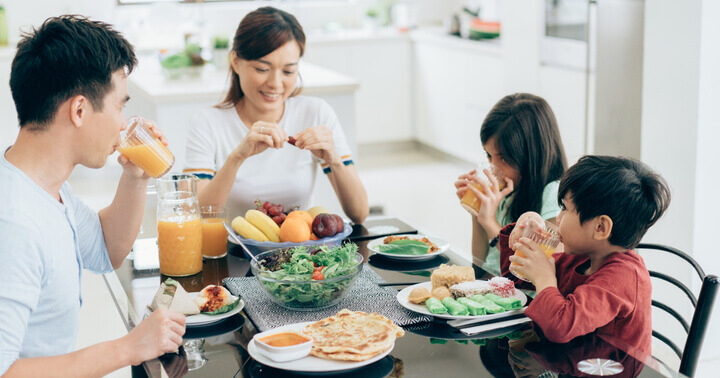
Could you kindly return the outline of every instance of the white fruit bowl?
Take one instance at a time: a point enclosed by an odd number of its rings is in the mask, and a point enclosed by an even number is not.
[[[263,242],[244,238],[236,233],[237,237],[242,240],[242,241],[252,254],[256,256],[261,253],[274,249],[283,248],[289,248],[301,246],[317,246],[321,245],[336,246],[341,244],[342,240],[348,237],[352,232],[352,226],[348,223],[344,221],[344,230],[335,235],[317,240],[310,240],[298,243],[292,242],[283,242],[279,243],[267,241]],[[240,247],[233,239],[232,236],[228,235],[228,241],[233,245]],[[249,259],[250,259],[250,256],[245,256]],[[244,251],[243,249],[244,254],[248,254]]]

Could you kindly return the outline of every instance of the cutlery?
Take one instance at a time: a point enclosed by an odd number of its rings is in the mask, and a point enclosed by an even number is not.
[[[385,286],[408,286],[418,284],[423,282],[395,282],[393,283],[378,283],[378,286],[384,287]]]
[[[481,318],[466,319],[448,320],[447,324],[455,328],[465,328],[469,326],[474,325],[489,324],[508,320],[525,317],[524,312],[526,308],[515,310],[516,311],[513,315],[509,315],[504,317],[498,318],[485,319]]]
[[[234,229],[231,228],[226,221],[223,221],[223,224],[226,229],[228,233],[233,239],[234,241],[242,247],[248,256],[250,256],[253,261],[259,266],[261,266],[259,262],[242,241],[235,232]]]
[[[488,331],[526,323],[531,321],[531,319],[527,317],[523,316],[523,317],[486,324],[484,324],[472,327],[460,329],[463,334],[469,335],[473,335]]]

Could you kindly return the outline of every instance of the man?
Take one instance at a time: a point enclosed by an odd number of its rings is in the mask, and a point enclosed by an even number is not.
[[[100,169],[119,142],[119,134],[126,126],[122,110],[128,99],[126,78],[137,62],[132,46],[109,25],[77,16],[62,16],[46,20],[41,27],[23,36],[12,64],[10,84],[19,119],[20,129],[16,142],[0,156],[0,240],[0,376],[101,376],[127,365],[134,365],[178,349],[185,330],[184,316],[157,310],[124,337],[75,351],[80,304],[80,284],[83,267],[100,274],[119,267],[130,250],[140,227],[149,176],[123,157],[118,158],[123,170],[113,203],[98,213],[91,210],[74,195],[66,181],[77,164]],[[153,127],[155,135],[161,136],[160,131]]]

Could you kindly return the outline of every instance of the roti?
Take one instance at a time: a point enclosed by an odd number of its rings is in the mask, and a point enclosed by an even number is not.
[[[370,314],[363,312],[344,309],[334,315],[307,326],[303,329],[303,333],[313,338],[313,345],[311,354],[321,358],[352,361],[363,361],[371,358],[381,352],[385,351],[393,345],[396,338],[404,336],[404,330],[385,317],[376,313]]]

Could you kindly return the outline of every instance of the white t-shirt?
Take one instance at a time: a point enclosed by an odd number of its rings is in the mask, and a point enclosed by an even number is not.
[[[113,270],[106,247],[98,213],[90,209],[73,194],[68,184],[64,183],[59,192],[62,203],[56,200],[36,184],[24,173],[6,160],[3,150],[0,154],[0,198],[4,198],[0,213],[0,376],[19,358],[43,357],[69,353],[75,350],[80,308],[82,302],[80,285],[83,267],[99,274]]]
[[[245,160],[238,170],[233,187],[227,201],[230,218],[244,214],[247,210],[256,208],[254,203],[257,199],[283,205],[286,209],[293,206],[299,206],[304,209],[313,206],[311,195],[316,179],[318,166],[329,172],[327,164],[307,150],[301,150],[286,142],[281,150],[270,148]],[[224,165],[229,155],[240,143],[249,131],[248,127],[243,123],[234,107],[220,109],[213,107],[201,111],[194,117],[188,134],[185,172],[194,174],[202,179],[209,179]],[[284,113],[279,125],[290,137],[307,128],[320,125],[326,125],[332,132],[336,151],[346,165],[353,164],[349,148],[338,119],[332,108],[322,99],[312,97],[299,96],[286,99]]]

